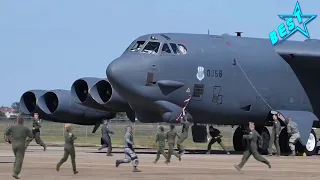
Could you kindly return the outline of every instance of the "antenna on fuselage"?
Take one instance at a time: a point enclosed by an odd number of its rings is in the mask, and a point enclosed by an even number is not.
[[[244,33],[242,32],[235,32],[237,36],[241,37],[241,33]]]

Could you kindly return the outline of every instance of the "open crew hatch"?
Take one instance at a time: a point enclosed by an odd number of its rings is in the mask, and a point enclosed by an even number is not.
[[[156,38],[152,36],[151,36],[149,41],[141,40],[136,40],[133,44],[131,48],[130,47],[127,49],[130,49],[130,52],[137,52],[151,54],[155,54],[153,55],[159,54],[166,55],[170,54],[179,55],[183,55],[187,54],[187,50],[186,46],[182,44],[178,44],[173,42],[162,42],[160,41]]]

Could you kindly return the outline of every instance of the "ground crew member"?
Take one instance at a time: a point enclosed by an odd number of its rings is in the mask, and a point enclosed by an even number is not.
[[[165,146],[166,134],[165,135],[163,126],[160,126],[159,128],[160,132],[157,133],[156,138],[156,142],[158,143],[158,147],[156,159],[152,162],[156,164],[160,157],[160,153],[161,154],[166,158],[164,159],[167,159],[167,155],[164,151]]]
[[[274,114],[273,117],[273,124],[272,133],[270,138],[271,138],[269,142],[268,155],[271,156],[272,156],[272,145],[274,144],[276,148],[277,154],[277,156],[280,156],[281,152],[280,151],[279,141],[279,137],[281,130],[281,124],[279,120],[278,119],[278,115]]]
[[[39,116],[38,113],[34,113],[33,127],[32,129],[33,137],[32,139],[28,139],[26,143],[26,150],[32,140],[35,139],[36,143],[42,146],[43,148],[44,146],[44,151],[46,151],[46,146],[40,137],[41,120],[40,118],[39,120]]]
[[[287,125],[287,131],[290,138],[289,139],[289,146],[292,152],[290,155],[290,156],[294,156],[296,155],[295,146],[295,145],[297,141],[300,137],[300,135],[296,122],[292,121],[290,116],[289,118],[288,116],[287,120],[288,124]]]
[[[33,135],[30,129],[24,126],[23,125],[24,121],[22,117],[18,117],[17,122],[17,124],[12,125],[6,130],[5,135],[6,137],[10,137],[10,141],[12,145],[12,149],[15,156],[15,160],[13,169],[13,173],[12,176],[16,179],[21,179],[17,176],[20,174],[24,158],[25,152],[25,146],[26,138],[33,138]]]
[[[78,138],[72,133],[72,129],[71,124],[65,124],[65,129],[67,133],[65,133],[64,138],[65,138],[64,153],[63,157],[60,161],[56,166],[56,170],[59,171],[62,164],[67,161],[67,160],[70,154],[72,166],[74,174],[77,174],[78,172],[76,169],[75,154],[74,140]]]
[[[209,126],[209,133],[212,138],[211,139],[209,143],[208,142],[207,150],[207,154],[210,154],[211,150],[211,146],[216,142],[218,142],[221,147],[224,149],[229,156],[230,152],[226,150],[226,149],[221,139],[224,136],[222,136],[220,131],[212,126]]]
[[[106,147],[108,147],[107,154],[105,155],[109,156],[112,156],[111,151],[112,153],[112,146],[111,139],[109,133],[112,134],[114,134],[114,132],[109,129],[108,125],[108,121],[109,120],[105,119],[102,127],[101,128],[101,132],[103,144],[102,145],[98,150],[101,150],[105,148]]]
[[[139,163],[138,157],[135,152],[134,149],[134,142],[132,132],[132,128],[131,126],[127,126],[126,128],[126,132],[124,136],[124,148],[125,158],[122,160],[116,160],[116,167],[123,163],[130,163],[132,160],[133,168],[133,172],[141,172],[141,171],[137,169],[137,167]]]
[[[258,139],[259,141],[260,145],[262,141],[262,137],[259,134],[255,129],[255,127],[254,123],[250,122],[249,123],[249,135],[243,135],[243,139],[247,139],[247,146],[246,150],[245,150],[241,161],[239,165],[234,165],[235,169],[236,168],[239,172],[251,155],[253,155],[255,159],[268,165],[269,168],[271,168],[271,166],[268,160],[267,160],[262,156],[259,154],[257,144]]]
[[[179,139],[180,137],[177,133],[174,128],[175,128],[175,125],[171,124],[170,125],[170,132],[169,130],[166,134],[166,138],[168,142],[168,152],[167,159],[165,163],[167,164],[170,163],[171,156],[172,154],[176,156],[178,159],[179,157],[179,161],[181,161],[181,155],[180,155],[176,152],[174,150],[175,141],[176,135]]]
[[[187,120],[187,116],[185,115],[180,118],[180,122],[182,123],[182,131],[180,135],[180,137],[177,142],[177,146],[179,153],[179,154],[183,155],[185,151],[183,145],[181,144],[185,141],[184,140],[188,138],[188,135],[190,123]]]

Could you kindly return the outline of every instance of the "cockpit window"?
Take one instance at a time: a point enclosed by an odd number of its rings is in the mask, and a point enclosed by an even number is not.
[[[132,52],[140,51],[140,50],[145,43],[145,41],[137,41],[136,43],[131,49]]]
[[[181,54],[179,51],[179,50],[176,44],[172,43],[170,43],[170,45],[174,53],[175,54],[179,54],[177,55]]]
[[[150,54],[154,54],[158,53],[159,48],[160,44],[160,42],[149,41],[144,48],[142,52]]]
[[[181,53],[183,54],[187,54],[187,49],[184,45],[180,44],[178,44],[178,47]]]
[[[171,53],[171,51],[167,43],[165,43],[162,48],[162,53]]]

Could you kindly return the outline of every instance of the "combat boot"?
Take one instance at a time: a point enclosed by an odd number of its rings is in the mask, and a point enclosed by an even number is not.
[[[12,177],[14,177],[16,179],[21,179],[17,176],[19,175],[12,175]]]
[[[107,153],[106,156],[114,156],[110,153]]]
[[[56,165],[56,171],[59,171],[60,169],[59,165]]]
[[[45,144],[44,146],[44,151],[48,150],[47,149],[47,146]]]
[[[78,171],[74,171],[74,174],[78,174]]]
[[[206,154],[210,154],[210,150],[209,149],[206,153]]]
[[[234,165],[234,166],[239,172],[241,169],[238,165]]]
[[[134,167],[133,170],[133,172],[142,172],[136,168],[138,167]]]
[[[288,156],[296,156],[296,152],[295,151],[291,151],[293,152]]]
[[[116,160],[116,167],[117,167],[121,164],[120,160]]]

